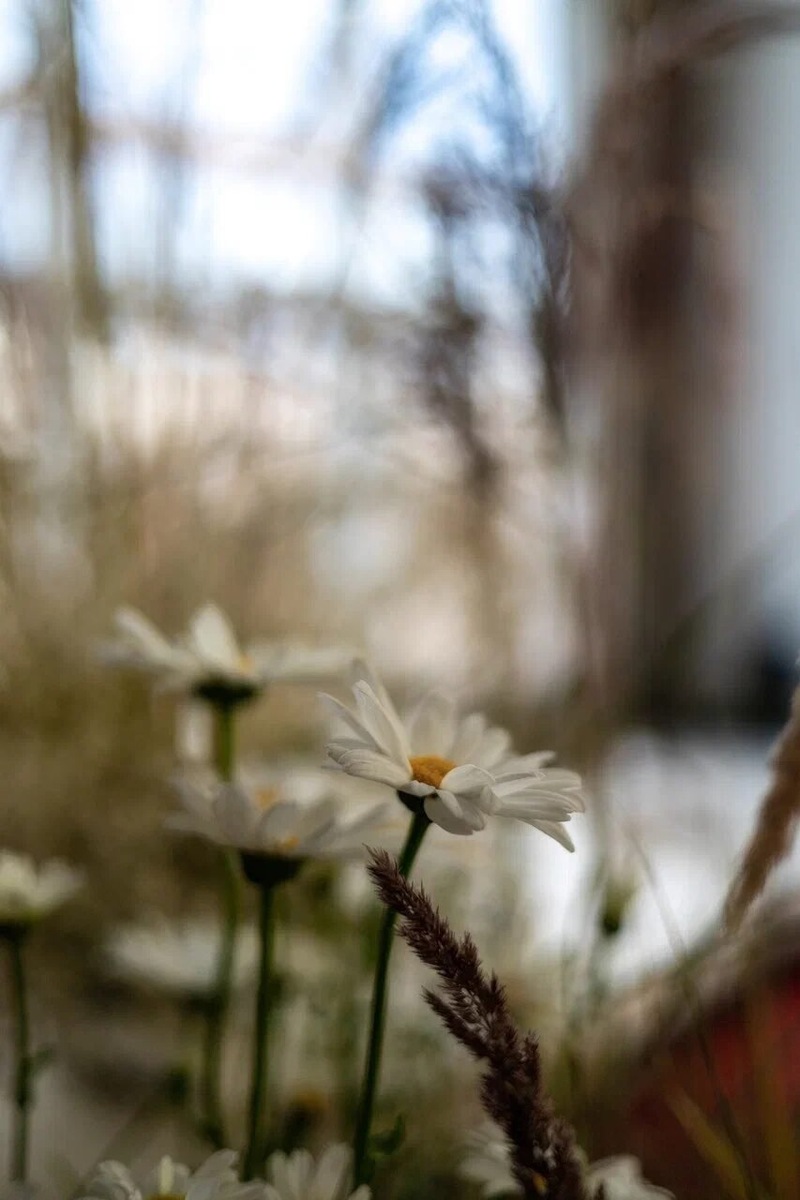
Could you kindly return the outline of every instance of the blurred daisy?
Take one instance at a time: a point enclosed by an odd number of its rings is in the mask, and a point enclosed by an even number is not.
[[[451,833],[466,836],[485,827],[490,816],[515,818],[533,825],[571,849],[573,844],[561,826],[575,813],[584,809],[579,777],[572,772],[548,766],[551,754],[516,756],[510,754],[510,735],[504,730],[490,725],[481,713],[460,717],[451,701],[437,694],[427,696],[405,722],[401,719],[385,688],[366,664],[358,663],[353,691],[355,710],[349,709],[331,696],[322,695],[322,700],[345,730],[328,741],[326,752],[339,769],[353,776],[372,780],[394,788],[415,812],[421,803],[429,820]]]
[[[150,1176],[138,1183],[127,1167],[117,1161],[101,1162],[81,1200],[184,1200],[263,1200],[266,1194],[264,1185],[258,1182],[246,1183],[241,1182],[235,1169],[237,1155],[234,1151],[223,1150],[212,1155],[195,1172],[165,1156]]]
[[[345,672],[353,661],[353,652],[340,648],[315,648],[288,641],[254,644],[242,650],[228,619],[218,607],[208,604],[194,614],[185,633],[176,639],[169,639],[137,609],[121,608],[114,617],[119,639],[104,648],[104,657],[111,663],[130,666],[154,675],[165,688],[187,690],[211,700],[225,699],[242,700],[253,697],[273,682],[317,683]]]
[[[20,928],[32,924],[67,902],[82,886],[84,879],[83,874],[60,860],[51,860],[37,866],[30,857],[3,850],[0,854],[0,928]]]
[[[461,1164],[458,1172],[461,1177],[479,1186],[482,1195],[486,1198],[503,1195],[513,1195],[519,1193],[520,1188],[511,1171],[507,1146],[492,1126],[487,1126],[472,1133],[468,1139],[466,1148],[467,1152]]]
[[[199,835],[213,842],[235,848],[248,856],[298,863],[306,859],[345,859],[360,855],[364,842],[375,836],[384,805],[373,806],[354,815],[344,815],[344,805],[318,787],[313,798],[308,794],[307,783],[293,787],[293,775],[274,775],[269,785],[259,786],[241,781],[235,783],[179,781],[181,809],[170,818],[169,825],[174,829]]]
[[[328,1147],[316,1162],[307,1150],[296,1150],[288,1156],[282,1152],[276,1152],[268,1159],[266,1194],[268,1200],[349,1200],[368,1200],[371,1194],[369,1186],[363,1185],[351,1193],[350,1188],[352,1152],[348,1146],[337,1144]]]
[[[478,1185],[485,1198],[503,1195],[521,1195],[521,1190],[511,1171],[507,1146],[498,1133],[489,1125],[471,1135],[468,1144],[468,1152],[461,1165],[459,1173],[462,1177]],[[601,1160],[587,1166],[583,1154],[578,1152],[583,1164],[584,1178],[590,1197],[594,1200],[602,1186],[604,1200],[650,1200],[674,1198],[671,1192],[651,1184],[642,1178],[640,1163],[633,1156],[616,1156]]]
[[[163,921],[149,925],[123,927],[113,933],[107,944],[107,957],[113,971],[118,976],[168,994],[192,1000],[201,1000],[210,996],[216,987],[219,955],[219,931],[215,923],[200,918],[173,922]],[[253,977],[258,957],[258,941],[256,930],[246,925],[237,935],[232,981],[234,987],[241,987]]]
[[[614,1156],[590,1164],[586,1171],[586,1182],[592,1197],[597,1196],[602,1186],[604,1200],[655,1200],[659,1197],[674,1200],[674,1193],[649,1183],[642,1178],[640,1162],[633,1156]]]

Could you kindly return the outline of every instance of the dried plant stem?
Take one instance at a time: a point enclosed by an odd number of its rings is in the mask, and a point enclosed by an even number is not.
[[[252,1179],[259,1169],[259,1154],[263,1146],[262,1130],[267,1082],[271,977],[274,924],[274,887],[263,885],[260,889],[260,960],[254,1031],[251,1089],[249,1111],[248,1140],[244,1158],[243,1178]]]
[[[14,1028],[14,1089],[15,1119],[13,1123],[10,1162],[10,1181],[26,1183],[28,1168],[29,1129],[30,1110],[32,1101],[33,1063],[30,1044],[30,1028],[24,960],[25,929],[13,929],[4,935],[8,954],[10,989]]]
[[[737,927],[754,901],[762,891],[771,873],[790,851],[800,811],[800,687],[793,695],[791,712],[772,757],[772,783],[762,801],[754,831],[739,868],[730,886],[724,909],[725,925],[731,930]]]
[[[480,1094],[486,1112],[502,1129],[507,1139],[513,1174],[526,1200],[587,1200],[571,1128],[554,1114],[542,1087],[538,1045],[532,1034],[521,1036],[510,1015],[503,987],[494,975],[488,976],[482,967],[476,946],[468,933],[459,940],[423,890],[409,883],[386,852],[373,852],[370,873],[385,904],[403,919],[400,932],[416,955],[437,973],[443,986],[440,993],[426,992],[426,999],[451,1034],[485,1065]]]
[[[369,1139],[378,1083],[386,1019],[389,966],[397,914],[391,907],[387,906],[383,915],[380,929],[372,1000],[369,1041],[354,1136],[354,1188],[367,1181]],[[410,872],[430,823],[422,810],[413,816],[397,868],[404,879]]]
[[[220,848],[222,929],[214,990],[209,998],[201,1084],[204,1133],[216,1148],[223,1148],[226,1143],[221,1094],[222,1052],[225,1025],[230,999],[240,905],[240,881],[238,861],[232,849]],[[227,781],[233,779],[235,755],[234,705],[222,702],[214,705],[216,721],[216,764],[220,778]]]

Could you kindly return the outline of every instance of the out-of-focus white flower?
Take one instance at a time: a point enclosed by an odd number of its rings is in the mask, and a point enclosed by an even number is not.
[[[503,1195],[521,1195],[520,1188],[511,1171],[507,1145],[493,1127],[488,1125],[471,1135],[467,1147],[467,1153],[458,1172],[461,1176],[479,1185],[482,1195],[487,1198]],[[614,1156],[587,1165],[583,1153],[579,1152],[589,1196],[593,1198],[604,1188],[604,1200],[663,1200],[674,1199],[673,1193],[649,1183],[642,1178],[640,1163],[633,1156]]]
[[[484,829],[490,816],[515,818],[534,826],[572,850],[572,843],[562,827],[574,813],[584,809],[579,777],[572,772],[548,766],[551,754],[511,756],[509,733],[491,725],[480,712],[460,718],[451,700],[436,694],[428,695],[406,721],[402,720],[383,685],[366,663],[357,663],[353,689],[355,711],[331,697],[323,694],[322,700],[344,728],[342,733],[331,738],[325,750],[333,763],[348,774],[385,784],[423,807],[428,819],[452,834],[465,835]]]
[[[586,1180],[591,1196],[595,1196],[602,1185],[605,1200],[655,1200],[659,1197],[674,1200],[674,1193],[643,1180],[639,1161],[634,1156],[614,1156],[590,1164],[586,1170]]]
[[[352,858],[359,856],[365,842],[376,836],[384,805],[372,806],[355,814],[346,814],[345,805],[327,792],[316,789],[316,795],[309,796],[306,776],[294,787],[292,774],[281,776],[276,773],[268,784],[260,786],[242,780],[233,783],[180,781],[178,785],[181,807],[168,821],[173,829],[197,834],[213,842],[232,847],[249,855],[291,860]]]
[[[77,892],[84,882],[83,874],[60,860],[51,860],[37,866],[30,857],[9,851],[1,851],[0,856],[0,927],[23,927],[37,921],[66,902]]]
[[[184,1200],[265,1200],[266,1190],[262,1182],[241,1182],[235,1169],[237,1155],[234,1151],[222,1150],[211,1155],[195,1172],[165,1156],[150,1176],[140,1182],[135,1179],[127,1167],[116,1161],[101,1162],[81,1200]]]
[[[115,974],[128,980],[172,995],[189,999],[202,999],[208,997],[215,987],[219,952],[219,932],[216,924],[201,918],[173,922],[161,921],[147,925],[123,927],[115,931],[108,940],[107,954],[110,965]],[[253,977],[258,957],[258,935],[252,926],[246,926],[238,931],[232,978],[233,985],[240,988]]]
[[[353,660],[353,652],[342,647],[316,648],[289,641],[255,643],[242,650],[228,619],[218,607],[208,604],[194,614],[185,633],[176,639],[169,639],[135,608],[122,608],[115,615],[118,639],[104,648],[104,657],[109,663],[137,668],[155,676],[164,688],[187,690],[212,699],[227,696],[243,699],[257,694],[273,682],[316,684],[346,672]]]
[[[465,1179],[478,1185],[484,1198],[520,1193],[519,1186],[511,1172],[507,1147],[498,1133],[489,1125],[475,1131],[467,1139],[466,1152],[459,1169],[459,1174]]]
[[[297,1150],[288,1155],[278,1151],[268,1159],[266,1192],[268,1200],[369,1200],[371,1193],[368,1185],[362,1185],[350,1193],[352,1150],[343,1144],[334,1144],[326,1148],[316,1162],[307,1150]]]

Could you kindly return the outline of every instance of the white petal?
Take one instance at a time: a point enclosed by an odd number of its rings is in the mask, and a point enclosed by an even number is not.
[[[490,787],[494,782],[492,776],[486,771],[479,767],[472,764],[465,764],[454,768],[447,773],[442,780],[441,787],[445,790],[461,795],[477,792],[481,793],[485,788]]]
[[[336,759],[348,774],[385,784],[396,789],[402,788],[409,782],[411,775],[409,766],[404,770],[393,759],[373,751],[367,750],[359,751],[354,750],[342,752]]]
[[[131,608],[121,608],[115,615],[115,623],[133,652],[141,656],[142,664],[171,669],[179,669],[187,665],[187,656],[172,643],[138,610]]]
[[[354,686],[360,682],[364,682],[369,685],[383,707],[392,710],[397,714],[392,701],[384,685],[373,666],[368,660],[357,658],[353,663],[351,679]]]
[[[384,707],[368,684],[361,682],[355,686],[354,693],[359,715],[363,723],[380,748],[398,763],[408,762],[409,750],[405,731],[393,706]]]
[[[573,852],[575,847],[573,842],[563,823],[551,821],[545,821],[531,820],[526,823],[560,843],[568,851]]]
[[[373,749],[378,749],[377,743],[367,728],[352,711],[334,697],[326,693],[317,693],[320,701],[334,719],[342,722],[359,740],[368,743]]]
[[[425,812],[429,819],[449,833],[461,836],[470,835],[478,829],[483,828],[483,824],[476,823],[476,812],[467,813],[461,802],[452,793],[439,791],[435,796],[430,797],[424,801]]]
[[[247,654],[256,669],[262,671],[269,679],[301,684],[321,683],[334,677],[346,675],[355,657],[350,649],[335,647],[311,647],[288,642],[275,645],[257,644],[248,648]]]
[[[350,1166],[351,1156],[350,1148],[341,1144],[330,1146],[324,1151],[317,1163],[316,1173],[310,1195],[308,1200],[339,1200],[343,1193],[343,1186]]]
[[[241,653],[229,621],[217,606],[208,604],[195,614],[191,619],[187,636],[187,644],[203,663],[225,671],[236,670],[241,666]]]
[[[513,756],[503,761],[495,770],[496,778],[515,777],[535,772],[547,766],[555,757],[555,753],[551,751],[542,751],[519,756]]]
[[[293,1152],[289,1157],[287,1164],[287,1176],[289,1180],[291,1193],[301,1200],[306,1200],[314,1171],[314,1161],[309,1151],[301,1149]]]
[[[412,714],[408,723],[410,745],[416,755],[431,755],[451,758],[452,754],[455,728],[455,707],[450,699],[438,693],[432,693],[424,697]]]
[[[505,730],[499,727],[491,727],[485,731],[470,755],[470,760],[487,769],[491,770],[500,763],[507,755],[511,742],[510,734]]]
[[[212,810],[220,831],[221,839],[234,846],[248,848],[251,843],[256,814],[255,808],[241,788],[231,786],[222,790],[213,801]]]
[[[433,794],[438,790],[432,785],[424,783],[409,778],[408,782],[402,785],[403,792],[416,797],[425,797]]]
[[[561,797],[550,797],[537,795],[502,798],[496,796],[495,815],[524,820],[569,820],[573,810]]]
[[[449,757],[459,762],[469,762],[474,761],[474,751],[483,735],[487,723],[484,715],[480,713],[472,713],[460,720],[455,734]]]
[[[536,775],[502,780],[494,785],[495,794],[503,801],[519,798],[542,800],[553,802],[569,812],[585,812],[585,801],[575,785],[578,777],[564,771],[560,774],[570,777],[563,783],[549,770],[543,770]]]

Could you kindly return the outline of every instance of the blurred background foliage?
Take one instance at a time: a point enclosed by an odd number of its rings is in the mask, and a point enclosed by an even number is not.
[[[230,1],[9,0],[0,6],[0,149],[7,183],[0,218],[0,745],[4,784],[0,829],[4,845],[81,863],[92,886],[39,945],[44,1021],[69,1031],[46,1098],[39,1154],[79,1170],[118,1132],[151,1153],[157,1118],[135,1115],[180,1053],[173,1005],[110,978],[99,946],[115,924],[153,913],[214,912],[206,850],[163,835],[173,771],[202,752],[183,707],[101,667],[97,652],[119,604],[135,605],[172,632],[207,598],[227,611],[243,638],[288,636],[362,644],[403,697],[438,683],[509,725],[521,751],[550,747],[589,776],[592,810],[574,862],[517,834],[490,847],[433,845],[424,868],[457,927],[468,923],[507,982],[521,1021],[540,1030],[556,1096],[590,1152],[648,1151],[648,1124],[629,1116],[644,1055],[666,1052],[670,991],[709,956],[684,945],[708,923],[759,794],[765,744],[741,723],[775,721],[784,712],[796,647],[753,592],[794,531],[794,509],[754,544],[739,538],[740,479],[719,444],[736,429],[746,271],[738,274],[736,228],[729,216],[740,55],[794,26],[793,6],[618,0],[548,2],[316,0],[293,11]],[[286,966],[283,1137],[287,1144],[347,1132],[369,968],[360,939],[377,918],[366,891],[318,871],[297,894],[285,937],[307,947],[308,997]],[[385,1112],[406,1111],[414,1132],[381,1178],[381,1195],[455,1194],[459,1136],[478,1119],[463,1063],[419,1001],[420,973],[402,958]],[[323,726],[307,694],[282,687],[244,717],[244,756],[319,759]],[[675,1162],[688,1162],[684,1195],[709,1195],[708,1138],[684,1134],[679,1151],[652,1150],[646,1174],[667,1185]],[[603,1033],[621,1002],[638,1015],[624,1038]]]

